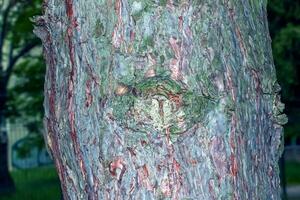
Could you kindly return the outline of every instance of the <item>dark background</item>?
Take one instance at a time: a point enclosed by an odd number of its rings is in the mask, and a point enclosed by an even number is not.
[[[4,144],[6,140],[0,137],[0,166],[5,172],[6,160],[9,164],[10,174],[14,182],[10,182],[8,178],[0,175],[0,199],[50,200],[61,198],[58,179],[55,169],[46,154],[42,133],[43,129],[42,119],[43,115],[43,88],[45,65],[42,56],[41,42],[32,34],[33,25],[31,21],[32,17],[41,14],[42,0],[0,0],[0,80],[0,96],[6,96],[5,102],[0,100],[0,131],[6,131],[11,142]],[[283,195],[289,199],[300,199],[300,81],[300,2],[296,0],[270,0],[268,6],[268,14],[270,34],[272,39],[273,54],[278,80],[281,86],[282,101],[286,104],[285,111],[289,120],[285,127],[284,137],[285,143],[285,151],[280,163],[283,188]],[[4,149],[10,149],[7,158]]]

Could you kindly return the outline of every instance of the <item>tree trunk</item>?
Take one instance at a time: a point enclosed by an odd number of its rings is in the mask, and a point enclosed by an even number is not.
[[[282,150],[282,125],[286,120],[278,93],[280,89],[276,81],[266,14],[266,0],[216,0],[191,1],[185,0],[76,0],[46,0],[44,16],[37,17],[35,33],[42,39],[47,66],[45,89],[45,137],[59,173],[64,199],[280,199],[280,189],[278,163]]]
[[[11,177],[9,173],[8,166],[8,142],[7,135],[6,131],[2,130],[0,132],[0,194],[14,192],[15,190],[15,186]]]
[[[6,88],[6,84],[2,83],[4,82],[3,80],[5,79],[0,79],[0,194],[5,193],[14,192],[15,188],[13,181],[9,173],[8,166],[8,139],[6,129],[5,112],[5,106],[7,94]]]

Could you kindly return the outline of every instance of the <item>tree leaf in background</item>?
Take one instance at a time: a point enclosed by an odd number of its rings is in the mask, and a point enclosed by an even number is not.
[[[297,26],[290,24],[282,29],[281,29],[279,33],[275,36],[273,44],[273,53],[276,66],[278,70],[277,75],[280,81],[283,88],[283,98],[294,98],[295,96],[293,91],[293,87],[299,86],[299,71],[300,63],[299,59],[300,55],[299,48],[300,50],[300,26]]]
[[[30,59],[32,60],[26,59],[24,60],[17,65],[14,71],[14,79],[15,83],[9,90],[9,102],[8,106],[10,111],[9,113],[11,117],[16,116],[24,116],[26,119],[28,116],[37,117],[42,117],[43,109],[42,105],[43,99],[43,90],[44,76],[45,66],[41,58]]]
[[[15,20],[11,28],[12,35],[12,39],[14,42],[16,47],[22,44],[19,44],[27,40],[31,40],[37,38],[32,34],[33,26],[33,25],[30,19],[32,16],[39,15],[40,13],[41,1],[39,0],[35,0],[24,4],[24,7],[15,11],[12,16]]]

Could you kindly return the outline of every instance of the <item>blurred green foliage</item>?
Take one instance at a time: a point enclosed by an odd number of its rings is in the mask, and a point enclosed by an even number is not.
[[[37,40],[36,36],[32,33],[33,28],[33,24],[30,19],[34,16],[36,15],[40,15],[41,13],[42,0],[3,0],[5,6],[6,2],[8,2],[13,4],[13,5],[9,14],[8,25],[8,37],[5,39],[12,41],[15,48],[20,47],[21,47],[25,44],[33,40]]]
[[[35,138],[31,144],[25,145],[23,149],[25,150],[29,148],[33,145],[39,147],[45,144],[44,143],[40,133],[42,133],[43,125],[42,126],[43,108],[42,104],[43,100],[43,86],[45,69],[45,65],[42,56],[41,42],[33,33],[34,24],[30,21],[33,16],[41,14],[42,0],[0,0],[0,42],[1,40],[0,51],[1,56],[0,63],[0,75],[2,87],[1,94],[7,95],[4,111],[5,115],[12,121],[18,119],[28,130],[31,138]],[[24,151],[20,153],[25,155]],[[6,91],[3,90],[4,87]]]
[[[14,74],[15,78],[14,81],[13,86],[9,88],[9,92],[8,111],[10,118],[22,118],[25,124],[30,132],[40,132],[40,127],[36,124],[42,124],[43,110],[43,86],[44,80],[45,66],[41,57],[34,58],[30,58],[24,59],[15,67]]]
[[[274,60],[277,71],[277,76],[281,86],[282,86],[282,96],[285,101],[299,99],[300,95],[300,91],[297,91],[300,85],[299,77],[300,73],[300,50],[300,2],[293,0],[269,0],[268,9],[268,15],[270,31],[271,36],[273,41],[272,43]]]
[[[36,15],[40,15],[41,13],[42,0],[34,0],[20,1],[15,0],[11,9],[7,23],[7,35],[5,39],[7,46],[11,45],[13,50],[17,52],[21,50],[31,43],[36,43],[35,48],[31,50],[26,54],[23,55],[14,65],[8,88],[8,99],[6,105],[6,115],[12,120],[17,118],[22,120],[22,122],[28,129],[30,133],[40,133],[42,128],[43,104],[42,106],[43,98],[43,89],[45,66],[42,56],[41,42],[33,33],[34,26],[30,19]],[[10,0],[4,0],[4,4],[9,5]]]
[[[300,137],[300,79],[300,37],[300,1],[290,0],[269,0],[268,7],[268,11],[269,27],[272,40],[273,55],[277,73],[277,77],[282,89],[282,99],[286,106],[285,112],[288,116],[289,120],[285,127],[285,137],[286,143],[290,143],[294,137]]]

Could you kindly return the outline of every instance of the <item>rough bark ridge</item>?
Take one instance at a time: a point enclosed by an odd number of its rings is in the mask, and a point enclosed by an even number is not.
[[[44,15],[37,18],[35,33],[42,39],[47,66],[45,90],[45,137],[55,161],[60,178],[65,199],[280,199],[280,188],[277,162],[281,152],[282,125],[286,120],[278,93],[280,89],[276,81],[275,69],[273,64],[266,15],[266,0],[205,0],[201,1],[175,0],[46,0],[44,4]]]

